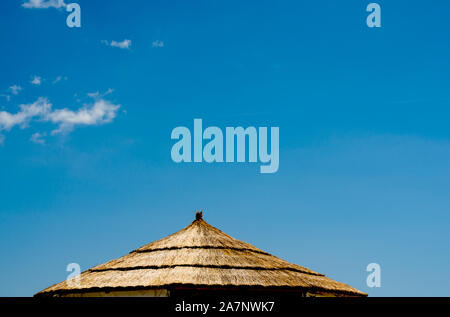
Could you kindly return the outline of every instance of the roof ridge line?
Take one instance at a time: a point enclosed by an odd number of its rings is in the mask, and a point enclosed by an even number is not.
[[[318,276],[325,276],[324,274],[313,272],[308,272],[298,269],[290,267],[268,268],[263,267],[259,266],[244,266],[238,267],[240,266],[222,265],[213,265],[191,264],[176,264],[172,265],[155,265],[127,267],[106,268],[102,269],[89,269],[85,272],[94,272],[117,271],[129,271],[143,269],[161,269],[179,267],[187,267],[210,268],[233,269],[255,270],[270,271],[287,270],[309,275]]]
[[[158,248],[142,250],[138,249],[129,252],[129,254],[136,253],[144,253],[158,251],[172,250],[183,249],[226,249],[240,251],[248,251],[261,254],[273,256],[273,255],[267,252],[265,252],[261,250],[257,250],[249,248],[228,247],[222,246],[181,246],[179,247],[170,247]]]

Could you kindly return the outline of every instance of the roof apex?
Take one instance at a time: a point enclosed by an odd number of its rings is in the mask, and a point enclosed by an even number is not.
[[[196,217],[195,221],[196,220],[199,220],[203,219],[203,210],[199,211],[197,211],[195,215]]]

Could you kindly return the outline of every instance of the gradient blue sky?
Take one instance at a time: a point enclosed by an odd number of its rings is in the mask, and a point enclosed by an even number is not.
[[[0,111],[18,112],[18,105],[35,102],[39,96],[47,97],[55,108],[78,109],[90,100],[86,93],[115,91],[103,98],[121,107],[112,123],[77,127],[68,134],[49,135],[56,125],[36,120],[26,126],[0,132],[5,138],[0,153],[0,296],[28,296],[67,277],[66,264],[77,261],[83,271],[185,227],[194,219],[194,210],[204,209],[205,220],[229,234],[294,263],[305,266],[376,296],[450,296],[450,206],[450,51],[449,1],[378,1],[382,8],[382,29],[370,29],[365,25],[367,1],[113,1],[77,0],[82,9],[82,29],[69,29],[65,24],[67,13],[57,9],[24,9],[20,0],[0,1],[0,93],[11,97],[0,96]],[[172,129],[179,125],[192,126],[194,118],[202,118],[205,126],[280,126],[280,168],[277,174],[259,174],[259,164],[173,164],[170,155]],[[375,261],[382,267],[382,288],[371,289],[366,286],[366,266]],[[130,50],[111,47],[101,42],[131,40]],[[29,139],[35,132],[46,133],[45,144],[35,144]],[[15,84],[24,88],[16,96],[7,89]],[[43,78],[40,86],[29,84],[35,74]],[[164,43],[163,47],[151,46],[157,40]],[[60,75],[63,81],[52,83]]]

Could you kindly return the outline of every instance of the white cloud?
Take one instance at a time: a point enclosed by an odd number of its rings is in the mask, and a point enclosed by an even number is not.
[[[34,85],[40,85],[42,82],[42,78],[39,76],[34,76],[30,83]]]
[[[103,124],[112,122],[116,116],[120,106],[103,99],[97,99],[92,105],[86,105],[79,109],[74,111],[66,108],[53,110],[52,105],[47,98],[40,97],[38,100],[31,104],[19,105],[20,111],[14,114],[4,111],[0,111],[0,131],[4,130],[8,131],[17,125],[25,129],[32,120],[44,122],[48,122],[58,125],[57,129],[53,130],[51,134],[67,133],[71,131],[77,126],[90,126]],[[31,137],[33,142],[39,142],[44,134],[35,134]]]
[[[109,42],[105,40],[102,40],[101,42],[106,45],[108,45],[112,47],[117,47],[123,49],[130,49],[131,45],[132,45],[132,41],[128,39],[124,39],[122,42],[118,42],[113,40],[114,41]]]
[[[45,144],[45,139],[43,138],[47,135],[46,134],[45,132],[41,134],[42,133],[37,132],[33,134],[30,139],[33,143],[40,144]]]
[[[55,110],[47,116],[47,120],[59,125],[58,129],[52,131],[52,135],[60,133],[66,133],[71,131],[76,125],[98,125],[112,122],[116,116],[117,112],[121,105],[116,105],[106,100],[101,99],[96,101],[93,105],[84,107],[75,111],[67,109]]]
[[[152,47],[164,47],[164,42],[159,40],[155,40],[152,44]]]
[[[13,126],[19,125],[24,128],[30,120],[34,117],[38,116],[42,116],[49,112],[52,106],[46,98],[40,97],[37,101],[31,104],[19,105],[20,111],[14,114],[4,111],[0,111],[0,131],[5,130],[9,131]]]
[[[22,4],[22,7],[31,9],[35,8],[40,9],[53,8],[57,8],[66,7],[64,0],[28,0]]]
[[[14,95],[18,95],[18,94],[22,89],[22,87],[16,85],[12,85],[14,86],[9,87],[9,91]]]

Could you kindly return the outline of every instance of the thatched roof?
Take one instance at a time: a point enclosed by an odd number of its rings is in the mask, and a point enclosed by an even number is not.
[[[209,224],[202,219],[202,215],[198,213],[195,221],[185,228],[167,237],[146,245],[122,257],[94,267],[82,273],[80,277],[81,284],[77,287],[71,283],[61,282],[40,292],[35,295],[57,295],[63,293],[74,293],[104,290],[150,289],[167,288],[178,286],[185,286],[203,288],[211,287],[220,288],[229,287],[275,289],[296,289],[313,293],[319,292],[340,295],[363,296],[368,295],[345,284],[332,280],[321,274],[304,267],[290,263],[263,251],[247,243],[235,239]]]

